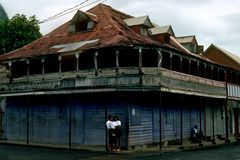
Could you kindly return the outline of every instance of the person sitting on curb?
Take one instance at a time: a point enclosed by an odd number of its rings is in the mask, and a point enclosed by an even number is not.
[[[197,125],[196,125],[192,128],[191,133],[191,142],[194,143],[201,143],[202,141],[203,134],[201,130],[198,132]]]

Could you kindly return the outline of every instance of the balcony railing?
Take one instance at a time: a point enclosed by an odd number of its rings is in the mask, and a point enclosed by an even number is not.
[[[160,68],[143,68],[142,67],[140,71],[139,68],[134,67],[132,68],[119,68],[117,71],[116,68],[99,69],[96,75],[96,70],[90,70],[47,74],[28,76],[12,79],[3,79],[4,82],[0,83],[0,95],[3,96],[19,95],[34,94],[52,94],[50,93],[59,94],[65,92],[90,92],[110,90],[113,91],[158,91],[160,90],[168,92],[197,95],[221,98],[226,98],[226,83],[207,79]]]

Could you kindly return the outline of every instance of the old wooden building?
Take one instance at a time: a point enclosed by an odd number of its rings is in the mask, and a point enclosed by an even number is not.
[[[226,89],[227,71],[231,71],[236,77],[231,79],[233,83],[237,85],[238,71],[210,60],[198,54],[192,53],[182,46],[177,40],[171,26],[158,27],[153,24],[148,16],[134,17],[121,12],[103,4],[99,4],[86,12],[78,11],[72,19],[43,37],[24,47],[1,56],[0,61],[7,71],[1,72],[2,77],[0,86],[2,125],[3,131],[1,137],[2,141],[8,142],[33,144],[67,146],[72,148],[84,145],[105,145],[107,135],[105,125],[107,114],[120,115],[122,123],[122,146],[127,148],[138,145],[160,143],[167,141],[178,141],[182,143],[184,139],[190,139],[190,129],[196,124],[214,143],[216,137],[220,136],[226,139],[232,134],[229,129],[228,113],[226,101],[227,96]]]

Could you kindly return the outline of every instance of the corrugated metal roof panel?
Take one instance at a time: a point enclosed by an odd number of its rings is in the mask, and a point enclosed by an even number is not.
[[[99,39],[94,40],[84,41],[74,43],[66,44],[62,44],[51,47],[53,48],[62,49],[57,52],[61,53],[59,52],[67,52],[74,51],[80,48],[85,45],[96,43]]]
[[[126,19],[123,21],[129,26],[144,25],[148,26],[149,27],[153,27],[153,26],[148,16],[140,16],[142,17],[137,17]]]
[[[171,25],[166,25],[168,26],[161,26],[155,27],[150,29],[151,33],[151,35],[155,35],[160,34],[167,33],[173,36],[174,36],[174,34],[171,28]]]
[[[192,43],[194,41],[195,37],[196,36],[185,36],[183,37],[176,37],[176,39],[177,39],[179,43]]]
[[[60,45],[66,45],[78,43],[80,41],[89,41],[98,39],[98,41],[94,43],[90,43],[86,45],[82,45],[78,50],[83,50],[94,49],[112,46],[126,46],[139,45],[158,46],[161,44],[148,37],[139,35],[132,30],[125,24],[123,20],[132,17],[120,12],[113,9],[109,6],[100,4],[85,12],[81,12],[81,14],[87,13],[87,15],[97,19],[96,25],[93,29],[89,31],[69,33],[69,27],[72,23],[72,21],[67,22],[61,26],[54,30],[48,34],[38,39],[30,44],[23,47],[19,49],[0,56],[0,61],[6,60],[17,59],[37,56],[53,54],[59,54],[59,48],[53,47]],[[76,13],[79,14],[80,12]]]

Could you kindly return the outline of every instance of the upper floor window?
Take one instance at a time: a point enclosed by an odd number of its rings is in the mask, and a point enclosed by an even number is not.
[[[148,36],[148,28],[142,27],[140,29],[140,34],[144,36]]]
[[[69,32],[73,33],[74,32],[80,32],[92,30],[95,26],[96,20],[96,16],[89,13],[78,11],[75,15],[71,21],[71,23],[69,27]]]

